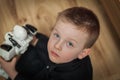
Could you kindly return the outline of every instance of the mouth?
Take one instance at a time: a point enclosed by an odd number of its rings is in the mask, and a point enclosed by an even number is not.
[[[59,57],[59,55],[53,51],[51,51],[51,55],[55,57]]]

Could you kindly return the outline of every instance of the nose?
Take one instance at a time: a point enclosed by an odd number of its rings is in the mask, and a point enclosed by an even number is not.
[[[61,51],[62,49],[62,40],[60,40],[56,42],[55,47],[57,50]]]

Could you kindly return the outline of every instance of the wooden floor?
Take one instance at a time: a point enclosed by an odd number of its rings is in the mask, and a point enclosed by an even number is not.
[[[83,6],[89,8],[95,12],[99,19],[101,27],[100,36],[98,40],[94,46],[93,45],[92,51],[90,55],[92,62],[94,73],[93,80],[120,80],[120,39],[117,32],[120,32],[120,29],[117,28],[117,31],[116,29],[112,22],[111,23],[108,16],[105,12],[105,10],[104,8],[99,1],[99,0],[12,0],[0,0],[0,41],[1,44],[4,40],[4,34],[12,29],[14,25],[18,24],[21,25],[28,23],[33,25],[37,27],[39,32],[41,32],[47,35],[51,34],[50,33],[50,30],[53,25],[54,24],[57,13],[69,7],[78,6]],[[0,79],[1,80],[2,80],[1,76]],[[113,16],[112,14],[111,16]],[[100,0],[101,1],[103,0]]]
[[[4,77],[0,76],[0,80],[5,80]]]

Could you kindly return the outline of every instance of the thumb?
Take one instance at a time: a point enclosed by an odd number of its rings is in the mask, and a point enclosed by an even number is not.
[[[13,58],[11,62],[16,63],[16,61],[19,61],[17,60],[21,57],[20,56],[17,56],[13,57]]]
[[[15,63],[17,60],[16,56],[15,58],[14,56],[11,62]]]

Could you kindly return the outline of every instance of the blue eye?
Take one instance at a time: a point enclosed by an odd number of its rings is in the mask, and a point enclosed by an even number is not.
[[[54,36],[54,37],[59,38],[60,37],[59,34],[55,33]]]
[[[68,46],[73,47],[73,43],[72,42],[68,42],[67,44]]]

